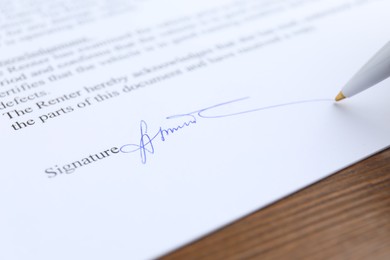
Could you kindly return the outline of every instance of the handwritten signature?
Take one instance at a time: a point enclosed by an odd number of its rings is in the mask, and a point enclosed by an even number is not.
[[[183,122],[175,127],[167,128],[160,127],[157,131],[151,133],[148,128],[148,124],[143,120],[140,121],[139,129],[140,131],[140,139],[138,143],[134,144],[126,144],[120,147],[120,151],[123,153],[139,153],[142,163],[146,165],[148,154],[155,154],[155,143],[156,139],[160,139],[161,141],[165,142],[168,135],[173,134],[181,130],[195,125],[198,123],[198,119],[213,119],[237,116],[245,114],[289,106],[311,103],[326,102],[333,102],[333,99],[319,99],[305,100],[260,107],[256,107],[252,109],[242,110],[227,113],[223,113],[216,111],[216,108],[225,107],[237,103],[242,102],[249,99],[249,97],[245,97],[221,103],[205,108],[188,113],[175,115],[167,117],[165,119],[173,119],[182,118]]]

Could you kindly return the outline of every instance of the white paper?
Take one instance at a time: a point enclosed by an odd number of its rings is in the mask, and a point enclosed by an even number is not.
[[[335,104],[333,98],[354,73],[381,47],[389,40],[390,2],[372,0],[242,1],[122,1],[21,1],[1,1],[0,10],[0,159],[0,259],[148,259],[157,257],[188,243],[385,148],[390,145],[390,84],[388,80],[348,100]]]

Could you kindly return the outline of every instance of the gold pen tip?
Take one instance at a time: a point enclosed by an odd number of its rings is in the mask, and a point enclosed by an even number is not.
[[[342,92],[341,92],[336,96],[335,101],[337,101],[337,102],[342,100],[346,98]]]

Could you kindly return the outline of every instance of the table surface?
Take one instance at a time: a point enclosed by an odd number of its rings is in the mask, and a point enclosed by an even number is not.
[[[273,204],[239,220],[228,226],[163,257],[165,259],[293,259],[390,259],[390,149],[376,155],[327,178]]]

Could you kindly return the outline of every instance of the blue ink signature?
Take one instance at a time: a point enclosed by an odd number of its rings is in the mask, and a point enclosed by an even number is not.
[[[155,133],[150,133],[147,122],[141,119],[139,128],[140,132],[140,139],[138,144],[126,144],[120,147],[120,151],[123,153],[133,153],[138,152],[143,164],[147,164],[147,155],[155,153],[154,143],[158,137],[162,142],[165,142],[168,135],[173,134],[183,129],[197,124],[199,118],[206,119],[213,119],[237,116],[245,114],[289,106],[311,103],[326,102],[333,102],[333,99],[321,99],[305,100],[286,103],[255,108],[247,110],[237,111],[230,113],[220,113],[213,111],[214,109],[227,106],[244,101],[249,99],[249,97],[242,98],[221,103],[208,107],[188,113],[175,115],[167,117],[165,119],[170,119],[183,118],[183,122],[181,124],[171,128],[164,128],[160,127]]]
[[[163,129],[161,126],[155,134],[151,135],[148,132],[148,127],[147,123],[143,120],[140,121],[140,133],[141,137],[139,143],[140,144],[128,144],[124,145],[119,149],[123,153],[130,153],[139,152],[140,154],[141,161],[144,165],[147,161],[147,154],[154,154],[155,151],[153,141],[159,136],[162,141],[166,141],[166,136],[174,133],[184,128],[192,125],[197,123],[197,120],[195,116],[189,114],[187,115],[180,115],[168,117],[165,119],[171,119],[179,117],[183,117],[187,116],[191,118],[190,119],[175,127]]]

